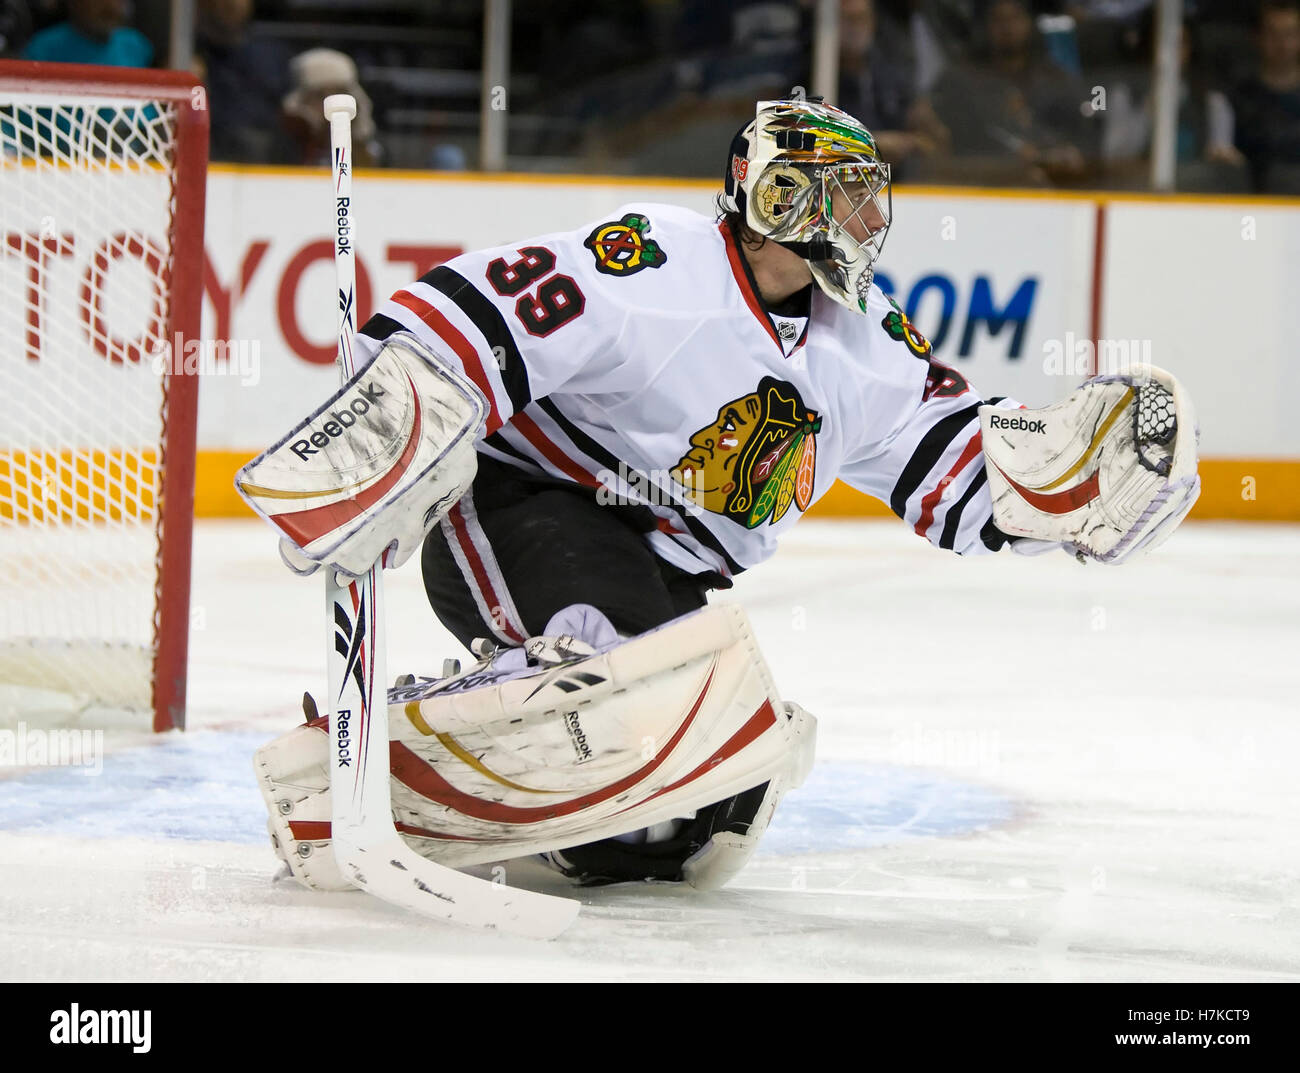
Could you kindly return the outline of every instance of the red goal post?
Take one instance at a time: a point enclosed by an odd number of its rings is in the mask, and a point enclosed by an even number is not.
[[[200,337],[208,114],[204,88],[189,73],[21,61],[0,61],[0,237],[2,259],[0,327],[0,390],[30,400],[16,429],[6,428],[0,442],[0,532],[15,568],[0,594],[0,681],[77,695],[87,704],[152,709],[155,731],[185,726],[198,377],[187,374],[174,343]],[[138,604],[138,621],[116,620]]]

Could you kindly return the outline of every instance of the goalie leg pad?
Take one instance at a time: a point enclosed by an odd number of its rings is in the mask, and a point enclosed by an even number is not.
[[[802,783],[812,763],[811,748],[796,754],[790,767],[767,782],[699,810],[689,820],[675,821],[675,830],[662,839],[647,838],[629,843],[617,837],[542,855],[548,864],[583,887],[631,881],[686,882],[700,891],[720,889],[739,873],[752,855],[769,824],[785,791]],[[784,706],[783,717],[801,723],[812,719],[801,707],[787,702]],[[800,740],[809,740],[800,729]]]
[[[295,879],[308,889],[325,891],[356,890],[355,885],[345,879],[336,862],[330,843],[331,810],[329,792],[327,719],[318,719],[312,724],[301,725],[257,750],[254,761],[255,773],[269,813],[268,830],[273,848]],[[324,734],[318,727],[326,724]]]
[[[533,639],[527,647],[535,662],[520,672],[520,649],[507,652],[516,666],[479,665],[449,679],[419,681],[390,691],[392,796],[396,828],[416,851],[447,866],[459,867],[581,846],[692,814],[767,785],[751,812],[709,829],[687,825],[695,844],[674,866],[679,876],[704,888],[722,884],[743,865],[784,792],[801,781],[812,763],[816,723],[806,712],[780,702],[743,611],[731,604],[704,609],[598,653],[567,638]],[[304,867],[299,842],[312,842],[311,859],[328,843],[327,729],[319,720],[283,736],[257,752],[259,779],[278,841],[295,876],[315,887],[331,889],[332,876]]]

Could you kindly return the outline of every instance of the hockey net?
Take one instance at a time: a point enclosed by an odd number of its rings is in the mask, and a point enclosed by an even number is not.
[[[184,725],[197,379],[184,373],[183,340],[198,338],[208,114],[192,77],[178,73],[14,62],[0,64],[0,391],[7,412],[0,426],[0,722],[62,697],[76,709],[152,710],[155,730]]]

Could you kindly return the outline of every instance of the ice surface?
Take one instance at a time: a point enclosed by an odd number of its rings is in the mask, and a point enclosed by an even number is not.
[[[1300,527],[1190,524],[1150,558],[1122,568],[1077,565],[1064,556],[959,558],[934,550],[896,522],[804,522],[772,561],[722,596],[747,607],[782,691],[819,717],[818,765],[803,789],[787,798],[757,858],[727,890],[707,894],[660,885],[585,890],[579,923],[552,945],[456,931],[356,894],[318,895],[278,882],[249,761],[254,746],[298,721],[298,697],[323,679],[322,584],[293,578],[278,562],[271,532],[257,522],[201,522],[196,535],[189,732],[161,737],[110,730],[98,775],[65,766],[0,771],[0,980],[577,979],[1300,980],[1300,673]],[[391,672],[436,672],[445,656],[463,654],[427,611],[416,565],[388,575]],[[509,865],[509,881],[558,892],[561,881],[529,862]]]

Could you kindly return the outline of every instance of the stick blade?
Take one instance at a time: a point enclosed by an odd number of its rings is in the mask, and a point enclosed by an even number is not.
[[[495,931],[526,938],[552,940],[565,931],[579,915],[580,904],[575,900],[555,897],[484,880],[441,866],[414,853],[396,834],[375,845],[366,845],[355,837],[334,836],[333,847],[342,873],[363,890],[383,900],[431,918],[463,927]]]

